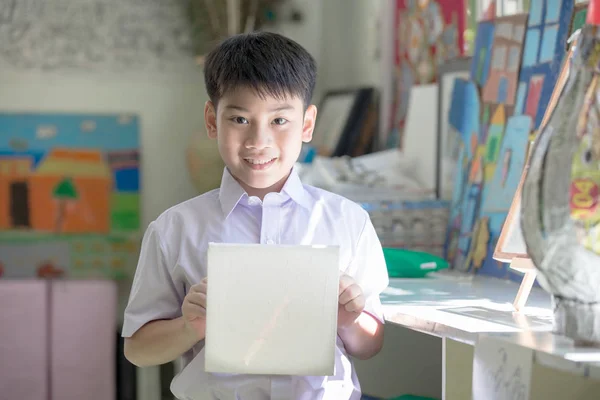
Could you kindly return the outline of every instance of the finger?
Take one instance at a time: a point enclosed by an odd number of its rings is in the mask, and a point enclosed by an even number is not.
[[[351,277],[345,274],[344,274],[340,277],[339,284],[339,291],[340,293],[344,292],[347,288],[355,283],[354,279]]]
[[[362,291],[360,287],[356,284],[353,284],[345,289],[340,295],[339,298],[339,303],[344,305],[362,295]]]
[[[364,296],[361,295],[346,304],[344,307],[346,311],[356,313],[360,313],[364,310],[365,304]]]
[[[194,292],[190,292],[186,297],[186,299],[188,303],[200,306],[204,308],[206,308],[207,298],[206,299],[206,294],[202,293]]]
[[[190,320],[192,320],[196,318],[205,318],[206,316],[206,309],[203,307],[190,303],[185,303],[182,308],[182,311],[185,316]]]
[[[207,279],[205,278],[199,283],[194,285],[190,288],[190,292],[194,292],[207,293]]]

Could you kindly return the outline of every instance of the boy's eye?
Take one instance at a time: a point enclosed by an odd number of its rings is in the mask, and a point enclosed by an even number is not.
[[[286,119],[282,118],[277,118],[273,120],[273,123],[276,125],[283,125],[288,122]]]
[[[235,117],[231,119],[236,123],[241,124],[247,124],[248,122],[248,120],[246,118],[242,117]]]

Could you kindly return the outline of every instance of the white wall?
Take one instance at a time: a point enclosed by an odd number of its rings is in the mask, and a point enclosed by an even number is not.
[[[206,99],[200,68],[191,68],[187,74],[175,77],[168,77],[155,74],[119,75],[106,74],[89,76],[60,73],[42,73],[30,71],[1,71],[0,76],[0,110],[4,111],[113,113],[130,112],[136,113],[140,118],[142,158],[141,163],[142,221],[144,226],[168,207],[197,194],[188,178],[184,158],[185,150],[190,134],[199,130],[203,125],[203,106]]]
[[[376,58],[378,45],[380,40],[378,28],[381,22],[380,13],[385,0],[324,0],[323,4],[321,50],[320,81],[323,90],[370,85],[380,86],[381,80],[379,60]]]

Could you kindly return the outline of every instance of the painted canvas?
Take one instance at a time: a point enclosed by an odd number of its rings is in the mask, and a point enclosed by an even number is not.
[[[518,185],[526,156],[531,120],[530,116],[513,116],[528,15],[523,14],[497,18],[492,21],[481,21],[477,30],[481,36],[475,39],[475,52],[471,67],[471,78],[467,85],[470,100],[456,106],[455,115],[461,116],[463,127],[459,128],[463,142],[454,191],[446,245],[446,257],[454,269],[503,277],[507,277],[509,273],[504,265],[492,260],[494,247]]]
[[[16,114],[12,113],[0,113],[0,274],[7,278],[48,277],[119,278],[129,277],[135,269],[140,235],[140,185],[139,122],[137,116],[129,115]]]
[[[388,148],[402,147],[402,136],[409,103],[410,89],[413,85],[435,83],[439,67],[447,61],[463,55],[463,35],[466,17],[465,3],[452,0],[396,0],[395,6],[394,41],[394,89],[391,128],[386,144]]]
[[[531,0],[531,10],[527,29],[519,79],[515,109],[515,115],[529,115],[533,120],[532,131],[538,130],[554,88],[566,51],[565,51],[573,16],[574,0]]]

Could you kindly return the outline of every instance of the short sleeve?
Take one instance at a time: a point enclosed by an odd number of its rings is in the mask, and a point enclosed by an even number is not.
[[[366,302],[364,311],[370,314],[384,324],[384,318],[383,309],[380,298],[381,293],[388,287],[389,283],[388,273],[381,244],[373,225],[367,214],[365,223],[357,244],[354,257],[348,270],[350,276],[352,276],[361,288],[365,297]]]
[[[152,321],[162,319],[172,319],[181,316],[181,305],[185,295],[183,285],[179,290],[173,280],[171,273],[173,266],[169,265],[165,256],[164,248],[155,223],[151,222],[147,229],[142,241],[139,259],[126,309],[125,308],[122,337],[130,337],[145,324]]]

